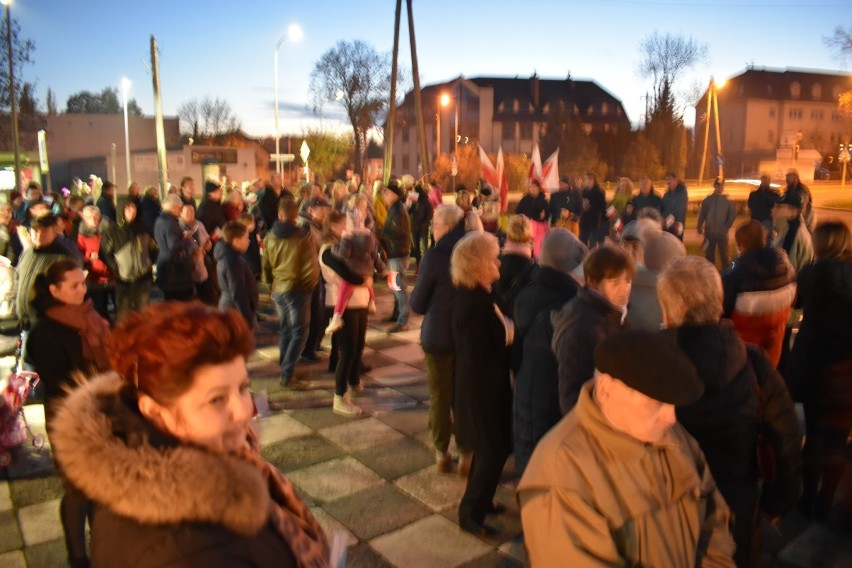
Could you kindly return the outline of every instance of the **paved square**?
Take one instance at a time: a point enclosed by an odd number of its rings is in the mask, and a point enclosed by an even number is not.
[[[288,477],[300,490],[303,494],[310,498],[314,503],[323,504],[384,483],[383,479],[370,469],[351,457],[343,457],[319,464],[290,473]]]
[[[402,439],[403,435],[380,421],[372,417],[363,420],[359,420],[322,429],[318,432],[348,452],[353,452]]]
[[[439,473],[433,465],[417,472],[399,478],[394,483],[404,491],[437,512],[458,504],[463,494],[467,480],[453,473],[447,474]]]
[[[18,512],[18,517],[24,542],[28,547],[33,545],[64,537],[59,515],[60,498],[49,501],[21,508]]]
[[[434,515],[411,524],[402,529],[369,541],[371,546],[396,566],[403,566],[407,568],[453,568],[464,564],[493,550],[490,546],[473,536],[463,532],[459,527],[440,515]]]
[[[324,507],[330,515],[352,529],[359,539],[369,540],[374,537],[402,527],[432,513],[428,509],[408,496],[392,485],[382,485],[350,496],[328,504]]]

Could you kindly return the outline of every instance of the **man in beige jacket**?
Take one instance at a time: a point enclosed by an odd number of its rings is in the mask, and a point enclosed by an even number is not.
[[[721,566],[733,567],[734,544],[729,531],[729,510],[720,494],[696,441],[675,421],[675,405],[688,405],[702,397],[703,387],[690,360],[673,342],[658,332],[628,331],[604,339],[595,351],[596,377],[584,385],[577,405],[539,442],[518,488],[526,549],[533,567],[648,566],[678,568]]]

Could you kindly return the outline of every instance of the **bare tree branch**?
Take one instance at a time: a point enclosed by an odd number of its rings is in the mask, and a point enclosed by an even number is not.
[[[838,25],[835,29],[833,35],[829,37],[823,37],[823,41],[826,46],[833,51],[834,58],[842,64],[846,65],[847,57],[852,56],[852,28],[845,29]]]

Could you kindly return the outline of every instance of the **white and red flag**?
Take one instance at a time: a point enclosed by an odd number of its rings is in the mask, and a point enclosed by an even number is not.
[[[499,188],[499,180],[498,173],[485,152],[483,148],[479,146],[481,173],[480,177],[487,183],[494,188]]]
[[[544,189],[550,192],[556,191],[559,186],[558,161],[559,148],[558,147],[554,153],[545,161],[542,167],[542,177],[541,184]]]
[[[543,173],[539,147],[535,142],[531,158],[531,163],[529,175],[529,182],[536,181],[541,183],[543,178],[542,173]]]
[[[502,146],[500,146],[498,151],[496,168],[497,178],[499,182],[500,212],[505,213],[508,209],[508,179],[504,161]]]

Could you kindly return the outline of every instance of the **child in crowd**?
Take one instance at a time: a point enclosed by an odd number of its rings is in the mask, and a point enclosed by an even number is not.
[[[347,227],[339,244],[335,246],[332,252],[344,261],[348,268],[355,274],[364,278],[364,284],[370,292],[370,300],[367,313],[376,314],[375,295],[372,285],[373,272],[386,275],[390,288],[394,287],[396,273],[388,270],[383,261],[379,258],[376,238],[372,229],[374,222],[369,213],[369,201],[364,194],[353,194],[347,213]],[[332,334],[343,327],[343,314],[357,284],[341,278],[338,296],[331,321],[326,329],[326,334]]]
[[[248,227],[239,221],[229,221],[222,227],[222,237],[215,246],[214,253],[217,262],[216,267],[221,293],[219,301],[219,308],[223,310],[233,308],[240,312],[249,325],[253,330],[256,324],[256,312],[258,304],[258,292],[256,280],[243,255],[248,250],[250,237]]]
[[[249,238],[248,248],[242,255],[254,275],[256,280],[260,277],[261,271],[261,242],[257,228],[257,223],[253,214],[248,212],[244,212],[239,215],[238,221],[247,227]]]

